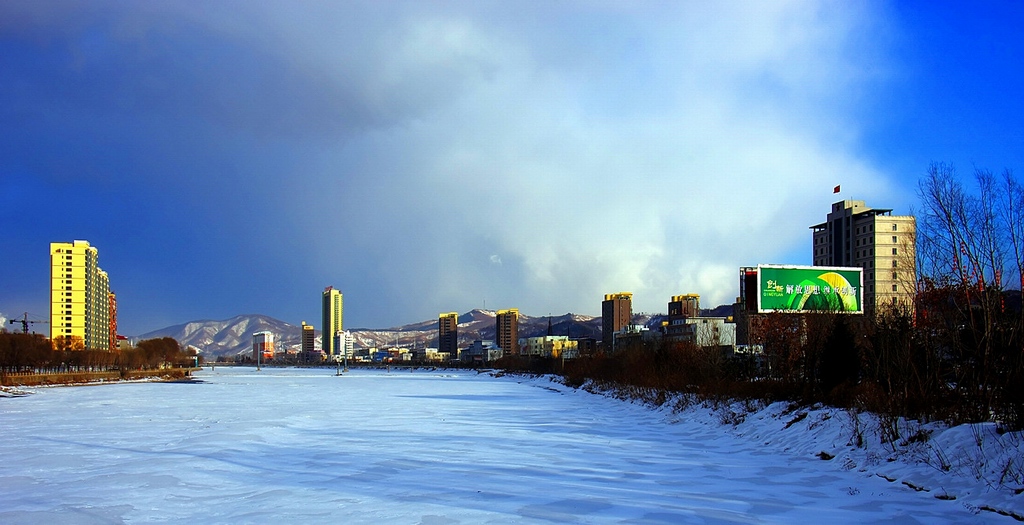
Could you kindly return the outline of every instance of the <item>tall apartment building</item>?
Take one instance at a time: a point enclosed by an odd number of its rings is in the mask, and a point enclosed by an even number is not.
[[[628,292],[622,292],[613,294],[606,294],[602,303],[602,340],[605,352],[613,350],[614,337],[614,333],[619,331],[631,323],[632,317],[632,309],[631,305],[632,297],[632,293]]]
[[[70,243],[56,242],[50,244],[51,272],[51,305],[50,312],[51,340],[63,339],[66,348],[77,348],[79,341],[84,348],[107,350],[116,345],[116,334],[114,334],[115,341],[111,342],[111,320],[112,306],[108,275],[98,265],[98,250],[82,239]]]
[[[324,290],[322,297],[322,348],[325,354],[333,357],[339,355],[339,348],[336,347],[335,337],[338,332],[343,330],[343,294],[331,286],[327,286]]]
[[[458,356],[458,312],[441,313],[439,317],[438,338],[439,336],[438,351],[448,353],[451,359],[456,359]]]
[[[864,201],[844,200],[833,204],[825,222],[811,226],[813,242],[813,260],[815,266],[862,267],[864,276],[863,293],[865,310],[869,313],[877,312],[880,307],[894,304],[912,307],[916,292],[916,218],[912,216],[894,216],[891,209],[873,209],[866,206]]]
[[[301,325],[301,342],[300,351],[304,354],[312,354],[315,350],[315,329],[312,325],[308,325],[303,321]]]
[[[495,339],[498,347],[502,350],[505,355],[515,354],[519,354],[518,341],[518,319],[519,313],[518,309],[511,309],[499,310],[496,315],[496,332]]]

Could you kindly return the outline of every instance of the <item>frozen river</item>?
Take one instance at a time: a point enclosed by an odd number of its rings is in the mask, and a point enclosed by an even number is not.
[[[435,524],[518,523],[953,523],[1012,520],[1000,516],[971,514],[960,505],[821,460],[768,453],[756,443],[638,406],[537,380],[432,371],[354,371],[336,378],[334,370],[223,368],[197,373],[202,383],[138,383],[36,390],[32,396],[0,399],[0,523],[411,523]]]

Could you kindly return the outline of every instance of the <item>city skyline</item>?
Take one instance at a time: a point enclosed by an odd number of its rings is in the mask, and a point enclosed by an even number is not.
[[[522,312],[600,314],[597,303],[612,290],[631,290],[636,311],[662,311],[667,297],[697,292],[709,308],[736,299],[736,268],[763,263],[812,264],[812,226],[837,199],[861,200],[906,216],[914,213],[916,184],[931,162],[952,162],[969,185],[973,169],[1024,169],[1024,102],[1014,93],[1023,75],[1015,23],[1024,18],[1021,5],[755,3],[726,4],[539,4],[390,2],[318,4],[71,3],[52,1],[0,4],[0,152],[0,219],[5,225],[5,257],[0,258],[0,315],[47,317],[47,244],[59,239],[86,239],[103,250],[103,269],[117,276],[118,331],[134,335],[195,319],[223,319],[253,311],[294,322],[321,318],[311,297],[329,283],[344,291],[350,304],[347,327],[386,327],[434,317],[439,312],[517,306]]]

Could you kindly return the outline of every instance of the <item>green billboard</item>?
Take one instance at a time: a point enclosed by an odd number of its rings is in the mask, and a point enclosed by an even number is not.
[[[858,268],[817,267],[813,266],[777,266],[763,265],[758,267],[758,312],[828,312],[863,313],[862,270]]]

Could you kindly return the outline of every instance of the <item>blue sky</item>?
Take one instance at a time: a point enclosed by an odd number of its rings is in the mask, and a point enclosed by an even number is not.
[[[975,167],[1024,169],[1023,36],[1024,8],[1011,3],[849,2],[311,2],[40,2],[0,2],[0,221],[4,225],[0,275],[0,315],[48,317],[48,242],[86,239],[96,246],[119,299],[121,333],[134,335],[177,323],[260,312],[294,323],[319,320],[319,293],[329,284],[345,293],[346,327],[385,327],[432,318],[439,312],[517,307],[526,314],[599,313],[603,293],[633,291],[635,311],[662,312],[671,294],[700,293],[704,307],[731,302],[737,293],[737,267],[760,263],[810,264],[810,225],[822,221],[840,183],[843,197],[908,214],[916,205],[916,183],[931,162],[952,162],[967,179]]]

